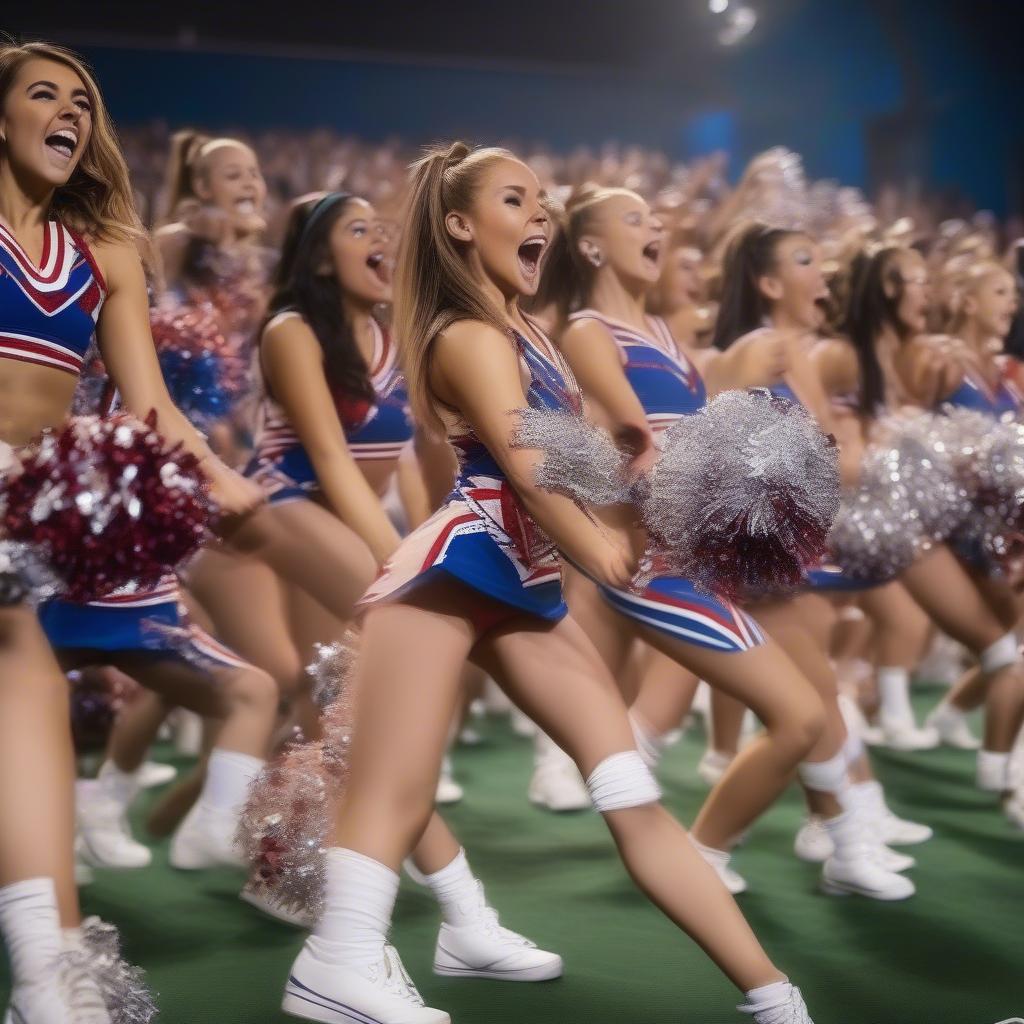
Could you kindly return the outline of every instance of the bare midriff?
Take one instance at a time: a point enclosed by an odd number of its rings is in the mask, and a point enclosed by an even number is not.
[[[76,376],[55,368],[0,358],[0,440],[14,447],[25,445],[45,429],[59,426],[68,416],[78,379]]]

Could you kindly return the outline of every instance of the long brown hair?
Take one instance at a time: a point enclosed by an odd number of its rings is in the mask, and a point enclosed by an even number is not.
[[[102,241],[136,241],[144,232],[136,209],[127,166],[97,83],[82,59],[68,49],[47,42],[31,42],[23,44],[0,44],[0,105],[4,102],[21,67],[31,59],[43,59],[65,65],[81,79],[90,100],[92,129],[84,151],[68,182],[54,191],[50,212],[78,233]]]
[[[626,188],[599,186],[588,182],[572,194],[566,204],[564,215],[545,259],[540,286],[533,302],[534,309],[542,309],[552,305],[556,309],[559,326],[563,325],[570,313],[578,309],[587,297],[596,269],[583,255],[579,247],[579,241],[591,227],[597,208],[607,200],[620,195],[637,196],[635,192]]]
[[[478,320],[506,333],[510,330],[502,311],[490,303],[469,270],[462,247],[445,228],[447,213],[470,211],[482,175],[495,160],[516,159],[509,151],[497,148],[472,149],[461,141],[447,147],[431,149],[413,166],[411,198],[396,267],[393,326],[403,354],[403,364],[413,416],[421,426],[437,432],[443,429],[429,386],[431,347],[435,338],[453,324],[463,320]]]

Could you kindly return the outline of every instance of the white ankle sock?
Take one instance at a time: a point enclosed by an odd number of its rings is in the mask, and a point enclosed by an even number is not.
[[[649,768],[655,769],[660,761],[665,745],[661,737],[642,716],[630,709],[628,716],[638,751]]]
[[[778,1006],[784,1005],[790,997],[793,987],[791,983],[786,979],[750,990],[745,993],[747,1003],[742,1009],[750,1013],[760,1012]]]
[[[1012,789],[1011,776],[1011,754],[1007,752],[1000,752],[981,749],[977,755],[977,782],[980,789],[992,792],[1004,792]]]
[[[0,888],[0,929],[7,947],[13,984],[22,984],[43,981],[54,977],[55,966],[62,948],[62,937],[53,878],[46,877],[20,881]]]
[[[457,927],[471,923],[479,917],[486,904],[482,894],[482,887],[471,871],[463,849],[450,864],[435,873],[423,876],[423,881],[431,890],[438,902],[445,923]]]
[[[843,859],[858,856],[867,844],[862,824],[851,810],[846,810],[841,814],[831,818],[823,818],[822,823],[833,842],[836,857]]]
[[[729,851],[721,850],[709,847],[696,840],[693,835],[688,833],[691,842],[704,859],[713,866],[727,867],[732,855]]]
[[[222,811],[235,813],[239,812],[247,800],[250,784],[263,768],[264,760],[248,755],[216,748],[210,754],[207,770],[207,774],[202,793],[202,801],[211,808]]]
[[[129,806],[139,791],[138,772],[126,772],[118,768],[113,761],[107,760],[102,764],[97,777],[102,793],[126,809]]]
[[[894,666],[878,667],[876,675],[880,699],[880,716],[888,720],[913,723],[914,717],[909,695],[909,672],[903,668]]]
[[[370,964],[377,961],[386,942],[399,885],[399,876],[380,862],[353,851],[341,848],[332,848],[325,854],[325,901],[324,910],[314,933],[306,942],[313,955],[326,962],[350,965]]]

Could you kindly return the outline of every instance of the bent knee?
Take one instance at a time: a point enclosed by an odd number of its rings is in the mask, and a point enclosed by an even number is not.
[[[265,707],[276,708],[279,698],[279,688],[273,677],[261,669],[250,666],[234,670],[226,689],[226,695],[231,705],[245,705],[251,707]]]

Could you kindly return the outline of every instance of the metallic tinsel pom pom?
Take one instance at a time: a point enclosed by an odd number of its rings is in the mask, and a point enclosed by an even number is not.
[[[85,974],[97,985],[113,1024],[148,1024],[157,1016],[158,1010],[145,982],[144,972],[122,960],[117,929],[96,917],[89,917],[84,920],[77,936],[68,944],[62,956],[65,962],[65,969]]]
[[[33,606],[55,597],[61,588],[61,582],[37,545],[11,540],[0,540],[0,608],[25,603]]]
[[[349,631],[341,640],[326,644],[319,643],[315,644],[316,658],[306,669],[312,680],[312,696],[318,707],[324,712],[341,699],[346,684],[354,667],[358,641],[355,632]]]
[[[325,685],[334,688],[338,694],[322,715],[322,740],[295,744],[267,765],[252,784],[235,839],[253,865],[253,884],[259,885],[267,899],[289,912],[319,916],[323,908],[324,856],[337,805],[344,791],[352,736],[353,706],[348,680],[355,661],[350,649],[341,644],[330,644],[317,664]]]
[[[591,424],[580,415],[563,411],[529,408],[517,411],[520,422],[513,439],[517,447],[540,450],[545,457],[537,469],[537,485],[542,489],[563,494],[585,504],[605,505],[627,500],[628,488],[624,473],[625,461],[623,455],[607,432]]]
[[[783,592],[801,584],[805,570],[820,560],[826,548],[825,540],[839,506],[838,458],[834,443],[801,408],[762,389],[726,392],[716,397],[698,414],[681,418],[664,433],[662,454],[650,476],[650,492],[641,509],[654,547],[674,572],[711,591],[732,598],[744,595]]]

